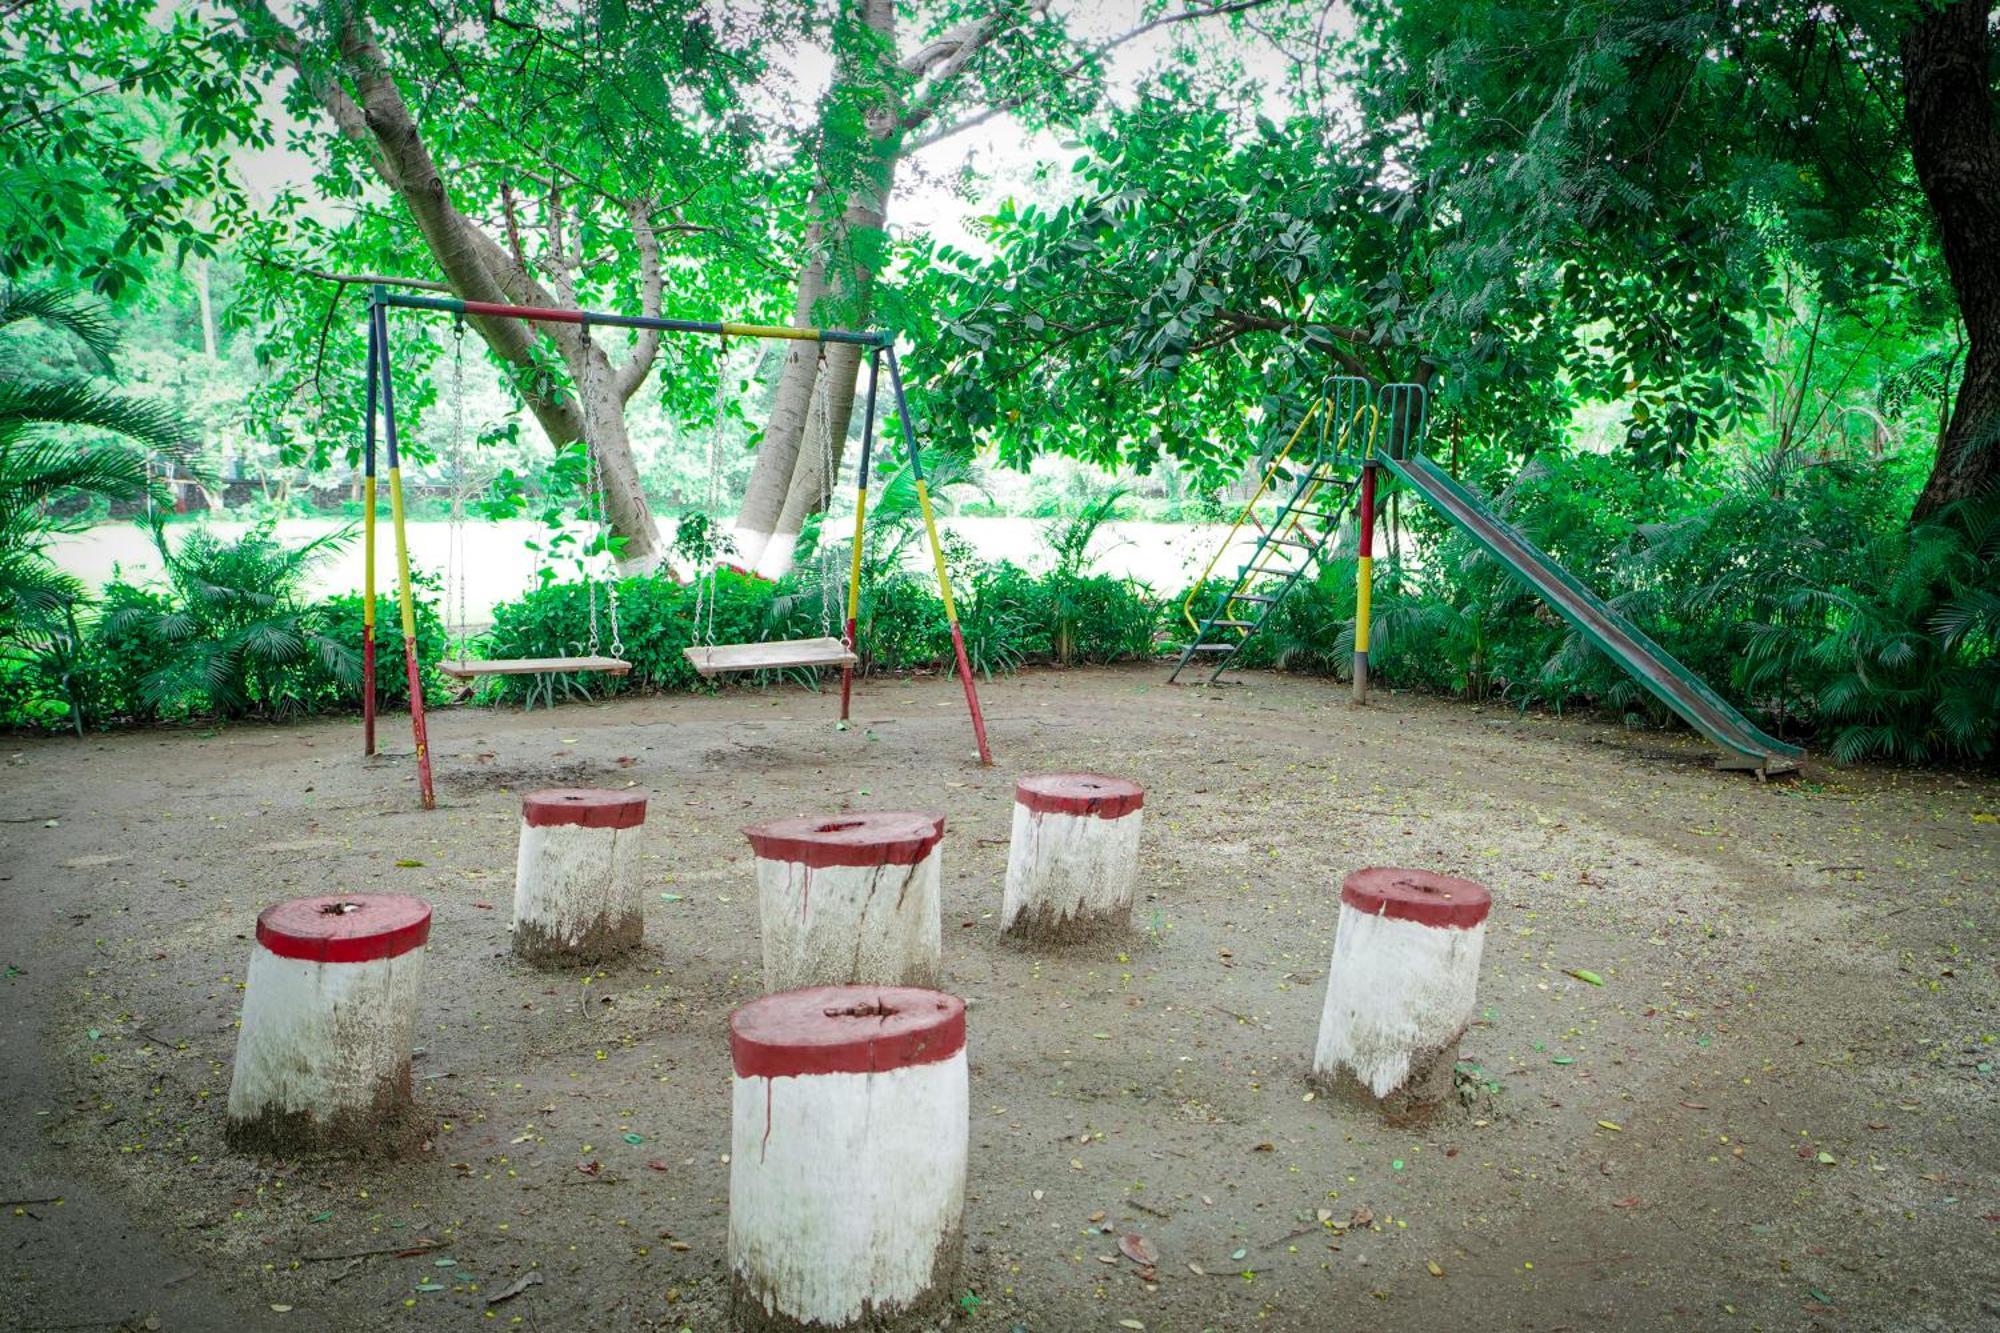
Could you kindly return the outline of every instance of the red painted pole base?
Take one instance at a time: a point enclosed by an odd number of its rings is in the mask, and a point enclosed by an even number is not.
[[[842,669],[840,721],[847,722],[850,718],[851,695],[853,678],[853,664],[845,664]],[[846,622],[846,641],[849,651],[853,652],[857,637],[855,619],[849,618]]]
[[[364,716],[364,755],[371,756],[376,753],[376,647],[373,625],[364,626],[364,636],[362,658],[362,685]]]
[[[423,809],[432,811],[436,805],[430,758],[428,750],[426,719],[415,640],[407,637],[404,642],[406,671],[410,695],[410,710]]]
[[[965,645],[959,625],[954,621],[951,626],[957,668],[965,693],[977,743],[981,766],[991,766],[993,762],[985,726]]]

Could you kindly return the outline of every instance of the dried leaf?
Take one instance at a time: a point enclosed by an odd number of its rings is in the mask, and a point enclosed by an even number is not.
[[[529,1287],[541,1284],[544,1280],[541,1272],[530,1270],[498,1293],[488,1298],[488,1305],[497,1305],[519,1295]]]
[[[1120,1238],[1119,1245],[1120,1251],[1128,1258],[1142,1267],[1149,1268],[1157,1266],[1158,1260],[1157,1250],[1139,1233],[1128,1233]]]
[[[1599,1127],[1612,1132],[1622,1132],[1622,1127],[1617,1123],[1606,1120],[1599,1120],[1596,1122]]]
[[[1427,1261],[1426,1268],[1433,1277],[1442,1278],[1445,1276],[1445,1270],[1436,1261]]]

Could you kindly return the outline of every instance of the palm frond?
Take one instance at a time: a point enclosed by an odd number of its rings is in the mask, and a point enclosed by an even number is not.
[[[8,445],[42,428],[66,426],[92,428],[123,435],[157,452],[191,464],[199,441],[189,424],[166,404],[141,401],[84,381],[53,381],[36,383],[0,382],[0,446]]]
[[[116,331],[103,306],[84,299],[75,293],[51,287],[10,285],[0,287],[0,328],[29,319],[67,332],[83,343],[109,368],[117,340]]]

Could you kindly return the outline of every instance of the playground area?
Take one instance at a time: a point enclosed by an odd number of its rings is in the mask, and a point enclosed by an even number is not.
[[[407,734],[385,719],[382,756],[364,759],[355,721],[14,743],[0,781],[0,939],[7,940],[3,1171],[8,1260],[0,1317],[11,1328],[725,1328],[730,1121],[729,1011],[760,994],[757,885],[743,825],[801,813],[910,809],[944,814],[942,988],[967,1001],[971,1157],[955,1325],[975,1329],[1662,1328],[1965,1330],[2000,1319],[1993,1016],[2000,1008],[2000,788],[1983,778],[1807,764],[1784,780],[1716,772],[1698,740],[1383,693],[1360,709],[1333,683],[1251,673],[1218,690],[1169,687],[1151,666],[1027,674],[980,684],[997,766],[977,766],[957,681],[946,675],[859,683],[849,732],[833,728],[834,700],[787,686],[534,712],[438,709],[429,716],[439,809],[420,811]],[[434,905],[413,1065],[422,1141],[410,1156],[279,1160],[230,1152],[223,1127],[253,920],[272,901],[322,892],[409,892]],[[1366,864],[1416,865],[1484,882],[1493,895],[1475,1021],[1461,1048],[1458,1101],[1425,1128],[1398,1129],[1307,1084],[1343,875]],[[629,785],[652,796],[642,847],[646,943],[635,957],[591,972],[534,972],[509,955],[508,927],[521,794],[539,787]],[[1016,776],[1071,768],[1131,776],[1146,785],[1146,821],[1131,939],[1042,953],[1002,942],[997,927]]]

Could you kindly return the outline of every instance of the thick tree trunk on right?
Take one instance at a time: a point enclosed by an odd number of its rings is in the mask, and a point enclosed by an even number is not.
[[[1935,219],[1946,264],[1969,338],[1965,368],[1933,469],[1915,506],[1913,520],[1926,520],[1953,502],[2000,486],[2000,127],[1996,127],[1991,67],[1991,0],[1958,0],[1919,16],[1901,43],[1906,119],[1917,176]]]

